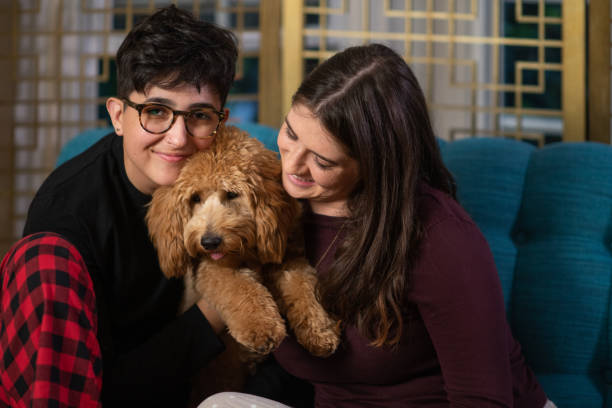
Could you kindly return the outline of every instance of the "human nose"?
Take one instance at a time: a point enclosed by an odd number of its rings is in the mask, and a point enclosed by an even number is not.
[[[170,129],[166,133],[166,138],[167,142],[175,146],[179,147],[184,146],[187,142],[189,137],[184,116],[180,115],[176,117],[176,118],[173,124]]]
[[[285,168],[293,173],[298,173],[300,169],[304,167],[306,160],[306,154],[307,152],[305,148],[296,143],[292,143],[292,144],[284,149],[285,152],[281,151],[281,159],[285,164]]]

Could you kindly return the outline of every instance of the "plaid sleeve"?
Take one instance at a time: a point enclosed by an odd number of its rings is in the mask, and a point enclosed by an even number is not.
[[[14,245],[0,263],[0,407],[99,407],[102,382],[102,366],[101,353],[97,337],[97,318],[93,285],[84,262],[76,248],[60,236],[52,233],[37,233],[24,238]]]

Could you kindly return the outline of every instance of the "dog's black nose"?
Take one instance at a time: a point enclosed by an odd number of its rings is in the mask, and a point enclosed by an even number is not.
[[[213,250],[215,249],[221,244],[222,240],[219,236],[211,235],[206,235],[202,236],[201,241],[201,245],[207,250]]]

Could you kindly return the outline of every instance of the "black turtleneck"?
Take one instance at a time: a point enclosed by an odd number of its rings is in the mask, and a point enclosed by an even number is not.
[[[24,230],[24,236],[37,232],[48,231],[61,234],[78,249],[85,261],[94,284],[98,314],[98,336],[103,356],[103,403],[108,406],[130,405],[136,402],[138,406],[179,406],[188,394],[185,390],[191,375],[222,351],[223,345],[197,307],[193,307],[181,316],[176,315],[183,289],[182,280],[165,278],[160,269],[156,252],[149,238],[144,218],[151,196],[143,194],[134,187],[127,177],[123,159],[123,138],[110,133],[86,151],[65,163],[50,174],[37,193],[30,207]]]

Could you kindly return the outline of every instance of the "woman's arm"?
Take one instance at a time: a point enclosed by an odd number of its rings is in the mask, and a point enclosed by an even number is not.
[[[508,348],[509,328],[506,318],[501,287],[492,255],[484,238],[476,226],[468,220],[448,218],[428,231],[422,249],[422,255],[413,277],[414,296],[439,360],[446,390],[451,406],[472,407],[513,407],[512,378]]]

